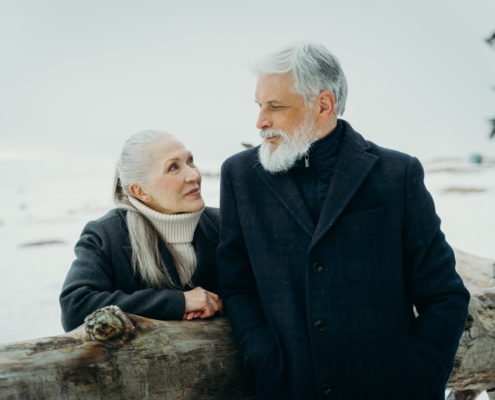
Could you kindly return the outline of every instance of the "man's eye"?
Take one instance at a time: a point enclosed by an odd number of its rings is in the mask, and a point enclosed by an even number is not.
[[[275,110],[283,108],[282,106],[271,106],[271,108]]]

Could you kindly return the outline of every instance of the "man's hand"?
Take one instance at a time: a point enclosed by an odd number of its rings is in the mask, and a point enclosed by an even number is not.
[[[184,293],[186,305],[185,308],[185,313],[183,317],[184,320],[191,320],[196,318],[200,318],[202,319],[211,317],[217,312],[223,315],[223,305],[219,296],[200,287],[194,289]]]

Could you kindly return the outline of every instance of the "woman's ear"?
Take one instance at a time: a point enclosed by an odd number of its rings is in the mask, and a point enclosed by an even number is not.
[[[147,203],[151,201],[151,195],[147,192],[146,188],[143,187],[137,183],[133,183],[129,185],[129,189],[133,196],[145,203]]]

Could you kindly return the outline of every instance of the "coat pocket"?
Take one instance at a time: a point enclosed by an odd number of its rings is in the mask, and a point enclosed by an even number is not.
[[[410,336],[407,331],[398,338],[398,342],[403,354],[404,361],[415,384],[415,386],[422,399],[427,399],[432,398],[428,374]]]
[[[362,225],[378,221],[383,219],[385,215],[385,207],[381,207],[376,209],[360,212],[342,216],[341,223],[343,227],[348,227]]]

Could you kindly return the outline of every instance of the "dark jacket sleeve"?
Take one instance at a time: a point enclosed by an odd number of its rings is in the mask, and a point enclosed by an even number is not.
[[[184,295],[180,290],[164,289],[159,290],[148,288],[127,293],[114,286],[114,275],[120,273],[116,260],[112,260],[112,245],[115,246],[102,222],[94,221],[86,225],[75,248],[76,259],[73,263],[65,280],[60,297],[60,302],[62,314],[62,324],[65,331],[70,331],[83,323],[85,317],[97,309],[110,305],[117,305],[125,312],[155,319],[168,320],[177,320],[182,318],[185,310],[185,300]],[[130,281],[134,277],[128,271]],[[126,268],[121,268],[123,272]]]
[[[287,389],[289,383],[285,377],[284,364],[281,350],[278,346],[265,317],[258,295],[254,276],[245,245],[239,221],[235,196],[227,170],[224,163],[221,176],[220,225],[220,241],[217,253],[217,259],[219,271],[219,287],[234,334],[242,352],[247,375],[257,394],[257,399],[288,399],[292,397]]]
[[[440,229],[440,220],[435,211],[433,200],[424,184],[424,174],[422,166],[416,158],[412,158],[408,167],[406,185],[406,200],[403,241],[405,274],[409,292],[419,315],[409,332],[414,346],[422,359],[437,399],[444,399],[445,384],[452,370],[455,354],[466,323],[468,305],[470,296],[455,268],[455,259],[453,251],[446,241],[444,235]]]

